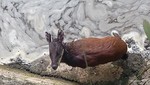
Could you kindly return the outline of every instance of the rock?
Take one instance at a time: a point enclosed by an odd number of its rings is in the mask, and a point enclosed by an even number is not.
[[[80,33],[80,35],[85,37],[86,38],[90,37],[91,32],[89,28],[85,27],[83,27]]]
[[[117,79],[119,79],[120,76],[122,72],[122,68],[115,66],[117,67],[112,67],[112,64],[110,63],[102,65],[100,65],[96,67],[89,67],[85,69],[80,68],[76,67],[74,68],[63,63],[61,63],[61,64],[56,71],[52,70],[52,68],[50,66],[50,58],[47,56],[45,56],[41,58],[36,60],[30,64],[30,68],[27,69],[32,72],[37,74],[51,76],[55,76],[63,78],[70,80],[71,80],[83,83],[95,82],[106,81],[113,81]],[[41,62],[42,60],[42,64]]]
[[[47,70],[47,68],[50,64],[50,58],[47,56],[41,56],[43,57],[36,60],[31,63],[30,62],[30,67],[28,68],[25,68],[30,71],[38,74],[42,74],[42,72]]]
[[[147,50],[150,50],[150,41],[147,39],[145,39],[144,46]]]
[[[7,1],[3,0],[5,1],[1,1],[2,5],[0,8],[0,44],[1,53],[0,54],[0,64],[6,64],[11,63],[10,59],[18,57],[18,56],[23,58],[22,59],[26,61],[26,63],[30,63],[35,60],[39,58],[44,54],[48,52],[48,43],[46,42],[45,35],[45,31],[56,34],[58,29],[55,25],[56,23],[60,23],[64,31],[66,36],[65,40],[72,40],[76,38],[91,36],[93,37],[104,36],[110,35],[110,31],[112,30],[116,30],[123,35],[132,31],[136,32],[134,29],[141,30],[137,32],[142,36],[140,36],[140,40],[137,40],[141,48],[142,45],[143,47],[144,32],[142,28],[141,29],[143,18],[149,20],[148,10],[149,12],[149,1],[145,1],[145,0],[138,2],[140,1],[134,0],[127,1],[115,0],[112,1],[108,0],[95,0],[97,1],[89,0],[67,0],[63,1],[59,0],[58,1],[50,0],[42,0],[38,1],[34,0],[33,1],[27,0],[19,0],[15,1],[11,0]],[[86,27],[90,30],[89,31],[85,30],[81,28]],[[83,36],[79,34],[81,30],[82,30]],[[134,38],[138,35],[133,35]],[[68,31],[69,29],[69,33],[67,33]],[[88,32],[87,34],[84,32]]]
[[[140,54],[129,54],[129,57],[127,61],[120,60],[112,63],[109,63],[101,65],[94,67],[88,67],[85,69],[84,69],[77,67],[73,67],[69,66],[64,63],[61,63],[57,70],[55,72],[50,66],[50,61],[51,63],[49,56],[46,55],[42,57],[41,58],[36,60],[29,65],[31,65],[29,69],[28,70],[34,73],[41,74],[39,75],[55,76],[63,78],[70,80],[76,81],[82,83],[93,83],[93,84],[97,82],[102,83],[102,82],[105,83],[111,82],[112,83],[116,83],[116,81],[119,81],[124,79],[125,78],[121,78],[126,75],[127,76],[129,77],[134,74],[139,72],[141,68],[144,68],[146,64],[146,63],[143,58]],[[41,60],[42,62],[42,63],[40,62]]]
[[[68,81],[56,78],[46,77],[42,77],[38,75],[33,74],[26,71],[23,71],[18,69],[10,68],[12,67],[2,66],[0,64],[0,85],[80,85],[77,83]]]

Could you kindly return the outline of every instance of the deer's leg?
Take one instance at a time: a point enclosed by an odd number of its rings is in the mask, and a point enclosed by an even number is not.
[[[47,32],[46,33],[46,40],[49,42],[51,42],[51,34]]]
[[[126,54],[125,54],[120,58],[123,60],[127,60],[128,56],[127,52]]]
[[[84,68],[88,67],[87,56],[84,52],[76,56],[76,60],[77,60],[79,64],[78,65],[79,67]]]
[[[85,64],[85,68],[89,66],[88,65],[87,56],[85,52],[84,52],[79,56],[82,56],[84,60]]]
[[[85,62],[86,67],[88,67],[88,63],[86,54],[85,53],[85,52],[82,54]]]

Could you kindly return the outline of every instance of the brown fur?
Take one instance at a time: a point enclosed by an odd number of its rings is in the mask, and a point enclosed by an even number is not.
[[[84,57],[86,57],[88,65],[89,66],[95,66],[99,64],[103,64],[111,61],[115,61],[119,59],[126,54],[127,50],[127,46],[125,42],[118,37],[106,37],[104,38],[86,38],[82,39],[69,43],[66,45],[66,49],[67,49],[69,53],[75,57],[77,57],[77,59],[79,59],[83,61],[85,61]],[[83,55],[81,56],[78,55]]]

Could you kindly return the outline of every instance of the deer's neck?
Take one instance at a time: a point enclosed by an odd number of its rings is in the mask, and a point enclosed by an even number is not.
[[[70,47],[70,43],[64,43],[63,45],[64,49],[64,53],[62,58],[62,62],[63,62],[71,66],[75,67],[77,63],[76,60],[75,56],[69,52]]]

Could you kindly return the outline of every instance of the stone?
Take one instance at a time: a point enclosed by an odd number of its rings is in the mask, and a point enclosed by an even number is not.
[[[38,75],[31,73],[29,73],[29,72],[17,69],[11,68],[7,66],[1,66],[0,64],[0,85],[61,85],[59,84],[64,85],[79,85],[79,84],[75,82],[71,82],[69,81],[56,78],[48,77],[42,77]]]

